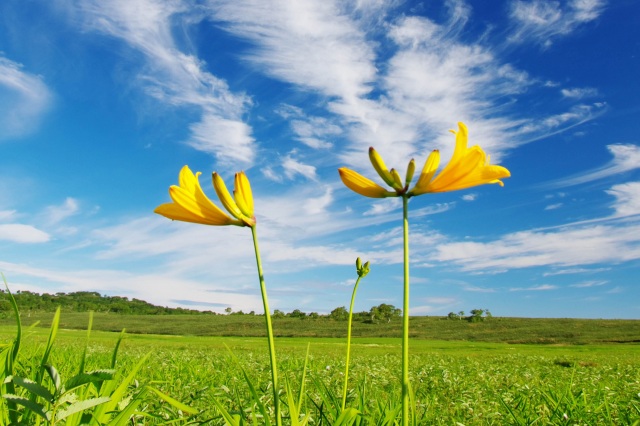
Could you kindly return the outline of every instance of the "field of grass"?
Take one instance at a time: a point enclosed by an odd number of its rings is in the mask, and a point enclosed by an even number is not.
[[[640,424],[640,347],[637,321],[493,319],[484,323],[473,324],[436,318],[417,318],[411,323],[417,337],[411,340],[411,381],[414,393],[415,425],[525,425],[542,424],[593,425],[600,424],[625,425]],[[96,314],[86,354],[86,370],[109,367],[118,333],[97,331],[102,328],[117,330],[120,325],[141,334],[128,334],[119,348],[117,370],[123,376],[148,353],[149,358],[138,372],[130,390],[148,384],[194,409],[198,414],[188,415],[159,398],[148,397],[137,409],[133,424],[225,424],[212,400],[217,399],[230,411],[251,422],[251,413],[259,411],[241,368],[245,370],[260,399],[268,406],[271,395],[267,346],[260,317],[207,317],[208,324],[201,318],[168,316],[149,319],[113,315],[103,318]],[[297,399],[303,374],[305,386],[300,399],[300,417],[309,414],[308,424],[335,425],[343,382],[345,338],[345,323],[324,321],[320,326],[308,320],[283,319],[275,321],[276,335],[317,335],[327,328],[326,337],[278,337],[276,344],[281,374]],[[394,424],[400,404],[400,337],[364,337],[367,329],[399,336],[397,325],[392,324],[357,324],[352,348],[348,405],[361,413],[355,424],[368,425]],[[87,314],[74,316],[63,312],[57,337],[49,360],[65,378],[75,374],[82,358],[86,332],[69,328],[87,328]],[[50,331],[42,326],[26,330],[15,374],[27,376],[36,369]],[[15,326],[0,325],[0,343],[9,342],[15,335]],[[291,412],[283,389],[284,412]],[[25,327],[35,318],[22,315]],[[309,350],[308,366],[304,369],[307,346]],[[50,315],[40,323],[45,326],[51,321]],[[297,424],[288,417],[284,424]],[[241,335],[237,337],[220,337],[227,334]]]
[[[557,319],[539,318],[512,318],[494,317],[484,322],[472,323],[462,320],[452,320],[442,317],[412,317],[411,322],[411,337],[415,339],[475,341],[517,343],[564,344],[609,343],[640,343],[640,320]],[[241,315],[221,316],[164,315],[127,315],[103,313],[96,313],[94,317],[93,330],[118,332],[125,328],[129,334],[148,334],[214,336],[264,337],[264,316]],[[275,337],[336,337],[343,338],[346,334],[346,321],[338,321],[327,318],[310,319],[288,318],[273,319]],[[401,319],[396,319],[390,322],[370,323],[355,321],[353,327],[353,337],[401,337]],[[83,330],[87,327],[88,313],[63,312],[60,321],[60,328]],[[38,322],[40,327],[49,328],[53,315],[48,312],[22,313],[22,321],[26,326]],[[12,325],[15,321],[10,314],[0,320],[0,325]]]

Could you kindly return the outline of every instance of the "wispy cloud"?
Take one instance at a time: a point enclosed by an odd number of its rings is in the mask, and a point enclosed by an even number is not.
[[[588,97],[593,97],[598,95],[598,90],[594,88],[572,88],[568,89],[561,89],[561,95],[567,98],[578,99],[582,99]]]
[[[79,209],[79,204],[77,200],[73,198],[68,197],[62,205],[52,206],[47,207],[44,214],[45,216],[44,221],[49,225],[57,224],[65,219],[78,213]]]
[[[469,271],[498,269],[505,270],[541,266],[562,266],[591,265],[603,263],[618,262],[640,259],[640,224],[635,223],[622,226],[602,225],[582,227],[569,227],[565,229],[552,231],[523,231],[506,235],[500,239],[489,243],[467,242],[456,242],[438,245],[436,259],[443,262],[452,262]]]
[[[255,142],[248,125],[241,120],[250,101],[244,94],[232,93],[226,82],[205,70],[205,65],[194,55],[180,50],[172,32],[179,21],[188,25],[198,20],[195,10],[185,1],[139,0],[115,0],[107,2],[94,0],[79,0],[77,4],[86,30],[99,32],[123,41],[131,48],[143,55],[144,63],[136,81],[146,93],[169,106],[198,107],[201,114],[200,121],[190,125],[191,136],[186,143],[194,148],[215,155],[220,162],[250,165],[254,159]]]
[[[44,243],[50,241],[50,236],[46,232],[42,231],[31,225],[19,224],[0,224],[0,240],[8,241],[16,243]]]
[[[563,203],[554,203],[556,204],[551,204],[546,206],[544,210],[554,210],[559,208],[563,206]]]
[[[605,285],[609,283],[609,281],[605,280],[599,280],[597,281],[586,281],[570,285],[570,287],[581,288],[586,288],[597,287]]]
[[[640,182],[629,182],[622,184],[614,185],[611,189],[606,191],[610,195],[614,196],[616,200],[613,206],[615,212],[614,217],[622,217],[638,215],[640,214]]]
[[[640,168],[640,147],[632,144],[613,144],[606,147],[613,156],[613,159],[603,166],[596,169],[590,170],[575,176],[553,182],[547,185],[555,188],[559,188],[582,184],[627,172]]]
[[[545,291],[556,290],[558,287],[554,285],[544,284],[540,285],[528,287],[514,287],[509,289],[509,291],[515,292],[516,291]]]
[[[544,47],[552,46],[554,38],[570,34],[582,25],[598,18],[604,10],[606,4],[605,0],[572,0],[563,3],[554,1],[537,0],[527,1],[516,0],[511,5],[510,17],[513,21],[513,32],[510,37],[510,41],[519,43],[527,41],[532,41]]]
[[[42,117],[48,110],[52,102],[53,96],[41,77],[24,71],[21,65],[6,58],[0,56],[0,140],[23,137],[37,130]]]

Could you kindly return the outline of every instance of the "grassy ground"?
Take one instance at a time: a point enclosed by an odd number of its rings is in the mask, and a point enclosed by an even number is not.
[[[546,345],[493,342],[413,339],[411,343],[411,379],[416,397],[417,424],[467,425],[602,424],[619,425],[640,423],[640,343],[619,344]],[[151,352],[151,357],[136,378],[140,384],[149,383],[175,398],[197,409],[199,413],[176,424],[223,424],[212,402],[215,397],[232,411],[248,414],[256,408],[238,365],[243,366],[265,401],[269,398],[269,372],[265,338],[137,334],[127,336],[122,344],[118,360],[118,369],[125,372],[145,354]],[[363,424],[385,424],[379,421],[399,406],[400,384],[400,339],[394,338],[359,337],[353,341],[349,400],[347,404],[363,413]],[[307,345],[310,353],[302,411],[313,415],[314,424],[336,424],[322,418],[320,407],[324,407],[329,394],[339,399],[343,378],[345,341],[337,338],[284,338],[276,340],[281,374],[296,386],[301,380]],[[51,363],[57,366],[64,378],[70,376],[77,367],[86,333],[82,331],[60,329],[51,356]],[[93,331],[88,349],[87,370],[108,366],[117,333]],[[38,327],[25,332],[18,372],[35,368],[31,364],[46,342],[48,330]],[[139,424],[163,424],[161,419],[175,416],[164,403],[151,400],[144,405],[145,412],[155,417],[139,417]],[[13,327],[3,325],[0,329],[0,342],[6,342],[16,333]],[[480,327],[467,323],[467,333]],[[229,350],[239,359],[240,365],[233,362]],[[443,320],[437,324],[451,324]]]
[[[628,343],[640,343],[640,320],[601,320],[567,319],[513,318],[495,317],[481,323],[472,323],[462,320],[451,320],[441,317],[413,317],[411,321],[411,335],[412,339],[443,340],[455,340],[477,342],[532,343],[547,344]],[[212,336],[264,337],[264,317],[245,315],[220,316],[162,315],[127,315],[95,313],[93,329],[104,331],[120,331],[126,328],[128,334],[147,334]],[[314,319],[281,318],[273,320],[276,337],[344,337],[346,333],[346,321],[337,321],[326,318]],[[354,322],[353,337],[401,337],[401,323],[398,319],[388,323],[374,323]],[[62,312],[60,328],[75,329],[86,329],[88,320],[88,313]],[[27,325],[39,322],[40,327],[50,327],[52,313],[22,313],[22,322]],[[14,320],[9,316],[0,320],[0,326],[13,324]]]

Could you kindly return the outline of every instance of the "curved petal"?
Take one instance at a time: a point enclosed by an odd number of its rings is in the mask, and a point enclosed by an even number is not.
[[[185,210],[191,214],[201,218],[209,224],[218,225],[228,225],[233,223],[232,219],[220,209],[216,206],[204,195],[204,199],[199,199],[193,194],[182,188],[177,186],[171,186],[169,190],[170,196],[176,205]]]
[[[179,205],[174,203],[168,203],[158,206],[153,212],[172,220],[209,225],[225,225],[232,224],[231,219],[227,217],[229,222],[222,223],[219,221],[213,220],[208,217],[203,217],[195,214],[183,208]]]
[[[429,185],[433,177],[436,172],[439,165],[440,159],[440,155],[438,150],[433,150],[430,154],[427,159],[420,175],[416,184],[412,190],[410,191],[410,195],[420,195],[429,192]]]
[[[218,196],[221,202],[228,212],[232,215],[238,219],[243,220],[243,213],[238,207],[235,201],[231,196],[223,180],[217,172],[214,172],[212,176],[213,181],[213,185]]]
[[[385,183],[390,186],[396,188],[397,184],[392,176],[380,154],[371,146],[369,149],[369,157],[372,164],[374,168]]]
[[[236,203],[243,214],[248,217],[254,217],[254,212],[253,197],[249,181],[244,172],[240,172],[235,174],[234,191],[234,196]]]
[[[342,181],[348,188],[357,193],[364,196],[374,198],[382,198],[394,196],[398,195],[394,192],[389,191],[367,178],[352,170],[343,167],[338,170]]]

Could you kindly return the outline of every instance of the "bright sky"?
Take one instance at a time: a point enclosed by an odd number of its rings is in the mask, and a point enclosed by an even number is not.
[[[440,315],[482,307],[499,316],[640,318],[640,103],[640,3],[634,0],[498,1],[288,0],[3,0],[0,5],[0,267],[12,289],[52,293],[84,290],[141,299],[164,306],[263,312],[249,228],[211,227],[170,221],[153,213],[155,206],[170,201],[168,190],[183,165],[202,172],[199,182],[216,203],[210,175],[217,170],[231,187],[234,172],[245,169],[253,188],[266,281],[272,309],[327,313],[350,302],[357,256],[372,262],[371,271],[359,288],[356,311],[384,303],[402,306],[401,204],[398,199],[367,199],[349,191],[340,181],[337,170],[344,165],[380,182],[368,160],[367,148],[374,145],[389,166],[404,170],[412,157],[420,169],[430,150],[441,149],[443,165],[451,155],[458,120],[468,124],[471,144],[477,144],[513,174],[503,186],[487,185],[457,192],[423,195],[410,200],[412,315]]]

